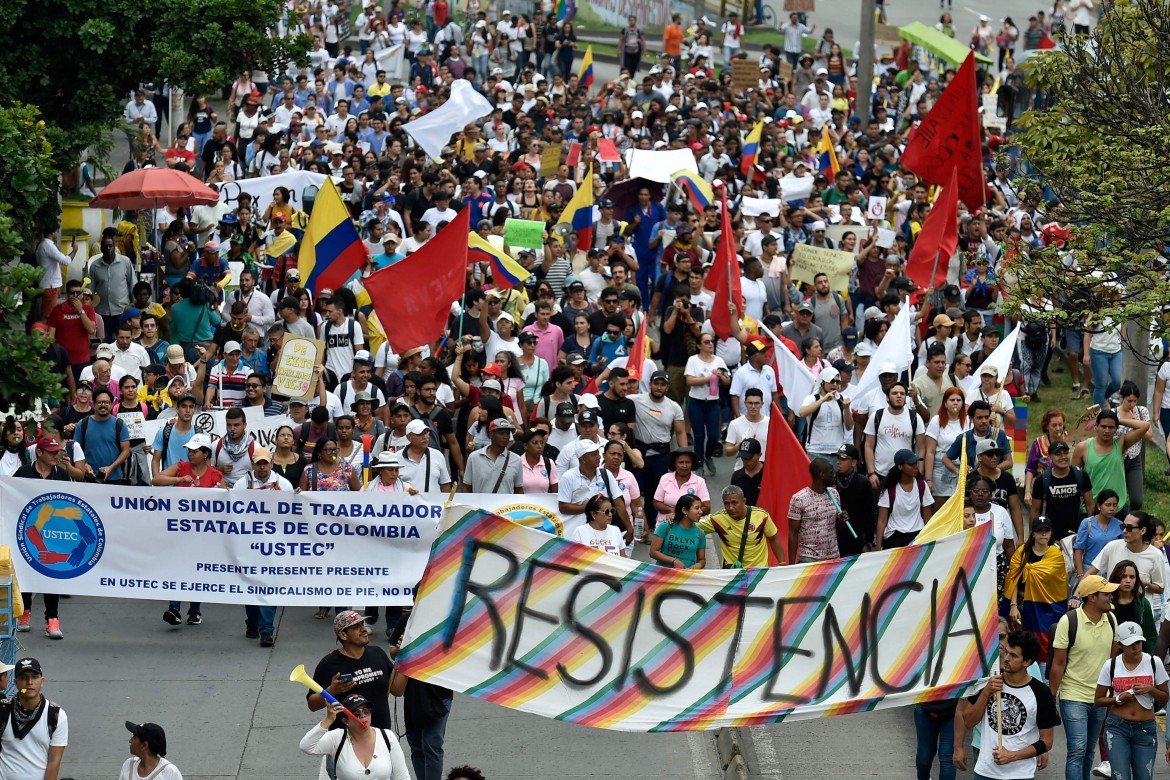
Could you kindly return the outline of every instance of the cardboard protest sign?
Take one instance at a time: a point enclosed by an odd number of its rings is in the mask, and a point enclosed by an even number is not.
[[[558,144],[554,144],[547,147],[543,150],[539,174],[540,177],[545,178],[556,175],[561,163],[563,148]]]
[[[273,372],[272,390],[273,394],[292,399],[309,400],[316,394],[317,386],[314,368],[323,364],[325,353],[325,346],[322,341],[298,336],[286,335]]]
[[[403,674],[507,707],[581,725],[632,732],[693,731],[828,716],[960,696],[989,673],[998,642],[993,531],[989,523],[927,544],[818,563],[768,568],[680,570],[645,564],[537,531],[478,508],[450,506],[440,523],[397,662]]]
[[[849,279],[855,261],[852,253],[816,247],[805,244],[797,244],[789,260],[789,272],[792,280],[813,284],[815,275],[823,272],[829,276],[831,289],[838,291],[847,291]]]
[[[735,58],[731,60],[732,70],[732,87],[734,91],[741,92],[749,88],[755,89],[759,86],[760,72],[758,62],[748,59]]]

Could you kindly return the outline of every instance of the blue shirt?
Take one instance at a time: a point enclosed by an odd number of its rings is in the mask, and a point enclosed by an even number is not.
[[[1093,515],[1082,520],[1073,544],[1073,550],[1084,550],[1084,560],[1087,566],[1095,561],[1107,543],[1123,537],[1122,522],[1115,517],[1109,521],[1106,529],[1102,529]],[[1102,576],[1108,578],[1109,573],[1102,572]]]
[[[978,442],[983,439],[977,439],[974,430],[968,430],[954,440],[946,453],[957,466],[960,462],[960,442],[966,442],[968,464],[970,468],[974,468],[977,463],[976,451]],[[996,434],[994,438],[997,447],[1006,453],[1011,453],[1012,447],[1003,428],[995,428]],[[989,436],[984,438],[993,438]]]
[[[625,339],[621,337],[615,341],[611,341],[605,336],[599,336],[594,338],[589,350],[588,359],[591,364],[597,364],[601,357],[605,357],[607,366],[619,357],[623,357],[628,355]]]
[[[168,421],[157,432],[151,445],[153,450],[162,453],[161,466],[164,469],[182,460],[188,460],[186,445],[196,433],[194,426],[186,433],[180,433],[177,428],[177,423],[173,424]],[[163,438],[168,425],[171,429],[166,451],[163,451]]]
[[[121,453],[120,442],[129,441],[128,426],[113,416],[103,421],[98,420],[91,416],[81,421],[75,431],[75,440],[80,443],[86,456],[86,460],[96,473],[98,469],[111,465]],[[122,479],[124,469],[120,466],[109,473],[108,478],[112,480]],[[120,431],[120,435],[116,435],[116,431]]]
[[[383,253],[372,258],[372,262],[376,270],[380,270],[389,266],[405,258],[405,255],[398,253],[392,255],[387,253]]]

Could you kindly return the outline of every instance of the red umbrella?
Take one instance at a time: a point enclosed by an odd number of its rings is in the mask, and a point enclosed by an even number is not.
[[[118,178],[102,190],[100,194],[89,205],[96,208],[120,208],[124,210],[136,210],[159,207],[164,204],[173,208],[215,203],[220,199],[217,193],[189,174],[171,169],[150,167],[133,171]]]

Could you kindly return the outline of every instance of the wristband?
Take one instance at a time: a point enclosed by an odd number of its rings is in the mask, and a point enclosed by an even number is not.
[[[1032,743],[1032,747],[1036,750],[1036,756],[1037,758],[1047,752],[1048,752],[1049,748],[1046,743],[1042,740],[1037,740],[1036,742]]]

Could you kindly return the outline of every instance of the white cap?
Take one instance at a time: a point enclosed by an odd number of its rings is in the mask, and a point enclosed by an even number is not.
[[[873,351],[868,342],[863,341],[858,343],[854,349],[854,353],[855,357],[872,357]]]
[[[1116,641],[1123,646],[1129,646],[1144,641],[1144,634],[1141,627],[1138,624],[1131,621],[1126,621],[1117,626],[1116,633]]]
[[[631,112],[631,118],[643,118],[644,116],[643,112],[639,110],[634,110],[636,111]]]
[[[602,441],[596,441],[586,438],[579,438],[577,441],[577,448],[578,456],[589,454],[595,452],[600,453],[604,451],[605,445]]]
[[[426,423],[421,420],[416,419],[411,421],[406,425],[405,432],[408,434],[428,434],[429,432]]]
[[[813,232],[822,231],[826,230],[826,222],[819,220],[813,222],[810,228]]]
[[[887,361],[879,365],[878,374],[896,374],[900,373],[895,364],[891,361]]]
[[[184,445],[186,449],[191,450],[203,448],[211,449],[213,445],[209,435],[201,433],[197,433]]]
[[[599,409],[599,402],[595,394],[591,393],[582,394],[578,399],[578,406],[580,407],[594,409]]]
[[[818,380],[823,383],[831,382],[833,380],[839,378],[840,375],[836,368],[830,367],[826,367],[819,373]]]
[[[242,351],[241,344],[237,341],[232,340],[225,343],[224,348],[224,355],[229,354],[233,352],[238,352]]]
[[[361,362],[372,363],[373,361],[370,352],[366,350],[358,350],[354,355],[352,360],[355,362]]]

